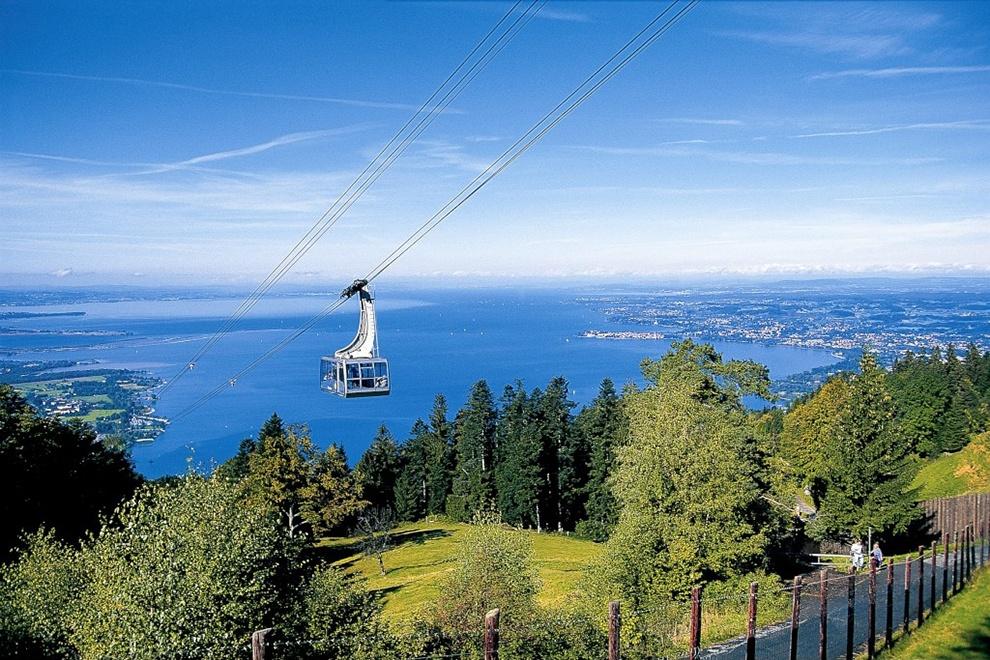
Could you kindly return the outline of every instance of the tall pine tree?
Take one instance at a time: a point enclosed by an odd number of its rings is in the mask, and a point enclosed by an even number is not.
[[[520,382],[515,387],[507,386],[504,392],[496,430],[496,461],[495,474],[497,490],[497,502],[504,521],[513,525],[538,528],[540,520],[538,507],[542,481],[539,463],[535,459],[539,454],[541,446],[539,432],[534,419],[533,403]]]
[[[843,540],[866,535],[868,530],[884,535],[904,533],[920,513],[909,489],[913,473],[909,460],[910,448],[900,433],[895,417],[894,403],[886,388],[886,373],[878,366],[874,356],[866,352],[860,361],[860,372],[852,380],[849,398],[836,429],[837,455],[827,480],[817,516],[809,528],[809,534],[820,539]]]
[[[364,499],[368,501],[371,507],[377,509],[395,509],[395,485],[400,465],[398,446],[389,430],[382,424],[371,444],[362,456],[355,469]]]
[[[494,500],[494,474],[493,465],[496,412],[491,391],[486,382],[482,379],[473,386],[467,402],[458,415],[455,427],[455,465],[452,492],[447,502],[447,514],[460,521],[469,521],[473,514]]]
[[[414,424],[410,433],[410,437],[400,448],[400,469],[395,488],[395,507],[397,519],[405,521],[416,521],[425,516],[427,511],[428,491],[427,454],[430,438],[430,430],[424,422],[418,419]]]
[[[586,488],[586,518],[580,529],[581,534],[598,541],[606,540],[618,518],[618,509],[610,479],[616,468],[616,450],[623,443],[627,433],[627,423],[621,407],[621,401],[611,380],[606,378],[601,384],[598,395],[590,405],[582,410],[575,423],[576,431],[584,436],[590,450],[588,482]]]
[[[428,515],[445,514],[447,498],[451,490],[454,461],[451,426],[447,419],[447,403],[443,394],[437,394],[434,401],[434,406],[430,415],[429,432],[425,451],[427,490],[426,511]]]

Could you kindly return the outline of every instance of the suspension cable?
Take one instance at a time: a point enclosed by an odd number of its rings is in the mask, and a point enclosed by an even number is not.
[[[482,55],[468,67],[470,61],[517,10],[524,0],[518,0],[483,37],[420,107],[392,137],[364,169],[252,292],[195,353],[159,390],[158,395],[164,394],[180,378],[194,367],[197,361],[224,337],[233,327],[336,223],[343,215],[406,149],[457,97],[528,23],[543,7],[547,0],[533,0],[488,46]],[[463,70],[459,79],[444,93],[445,88]],[[407,133],[418,117],[420,121]]]
[[[483,171],[389,254],[362,279],[372,282],[496,176],[526,152],[633,60],[665,34],[702,0],[689,0],[672,16],[657,27],[658,23],[682,1],[673,1],[600,66]],[[341,298],[329,304],[314,317],[270,348],[230,378],[205,394],[175,416],[176,420],[183,418],[220,394],[242,377],[292,342],[342,306],[347,299]]]

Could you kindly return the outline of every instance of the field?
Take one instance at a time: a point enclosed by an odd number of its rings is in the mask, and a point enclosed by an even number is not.
[[[889,653],[882,654],[882,658],[892,660],[924,659],[937,660],[972,660],[990,658],[990,586],[990,570],[982,570],[974,574],[973,582],[952,599],[945,607],[939,610],[920,628],[915,631],[907,638],[896,643]]]
[[[318,545],[337,565],[366,578],[368,588],[382,593],[385,614],[395,621],[409,620],[422,608],[428,606],[438,595],[443,576],[453,568],[452,560],[466,525],[424,522],[400,526],[394,536],[395,547],[384,555],[386,575],[381,575],[376,561],[361,554],[354,538],[327,538]],[[563,605],[577,585],[586,564],[600,553],[602,545],[557,534],[541,534],[524,531],[533,541],[533,560],[542,581],[539,602],[546,605]]]
[[[921,500],[952,496],[975,492],[990,492],[990,431],[975,437],[969,445],[957,453],[943,455],[923,467],[915,478],[912,486],[919,489],[917,497]]]

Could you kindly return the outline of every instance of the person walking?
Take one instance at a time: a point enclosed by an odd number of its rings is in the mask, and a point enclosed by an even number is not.
[[[850,548],[850,557],[852,566],[856,572],[864,567],[864,550],[862,542],[858,539],[855,539]]]
[[[878,567],[882,566],[883,558],[883,554],[881,550],[880,546],[878,542],[874,542],[873,547],[870,554],[876,565]]]

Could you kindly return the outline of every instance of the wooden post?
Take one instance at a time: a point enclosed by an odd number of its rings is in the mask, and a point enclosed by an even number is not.
[[[689,637],[690,641],[689,660],[696,660],[700,649],[701,615],[700,587],[693,587],[691,594],[690,625],[690,630]]]
[[[963,584],[969,580],[969,536],[970,528],[967,524],[963,530],[962,550],[963,554],[963,558],[962,571],[960,581],[960,588],[962,588]]]
[[[948,532],[943,533],[944,553],[944,557],[942,591],[942,603],[944,604],[947,600],[948,595],[949,565],[949,537]]]
[[[819,595],[820,617],[820,649],[819,656],[820,660],[828,660],[827,655],[827,635],[828,623],[827,600],[827,576],[828,568],[821,570],[820,577],[820,591]]]
[[[620,605],[618,601],[610,601],[609,606],[608,635],[608,660],[620,660],[620,627],[621,623],[620,616]]]
[[[499,624],[500,610],[497,608],[488,612],[485,617],[484,624],[484,660],[498,660],[499,648]]]
[[[851,566],[847,578],[847,625],[846,654],[847,660],[854,660],[854,653],[853,655],[854,643],[855,615],[855,569]]]
[[[872,659],[875,655],[876,625],[876,584],[877,562],[875,557],[871,556],[870,563],[868,602],[868,634],[867,655],[868,659]]]
[[[251,639],[252,655],[252,660],[265,660],[267,646],[266,637],[272,630],[272,628],[265,628],[252,633]]]
[[[797,660],[797,647],[800,613],[800,603],[802,584],[802,577],[798,576],[794,578],[792,594],[792,607],[790,633],[790,645],[789,660]]]
[[[934,612],[936,605],[936,596],[937,582],[936,578],[937,568],[937,541],[933,540],[931,544],[931,569],[930,600],[930,606],[929,611]]]
[[[919,575],[918,604],[918,624],[920,628],[924,621],[924,568],[925,563],[924,550],[924,546],[919,546],[918,551],[919,555],[918,559],[919,563]]]
[[[894,641],[894,560],[892,558],[887,560],[887,611],[886,624],[883,637],[884,648],[889,648]]]
[[[912,565],[910,557],[908,557],[905,562],[904,585],[903,618],[903,629],[905,634],[907,634],[909,630],[910,612],[910,592],[911,570]]]
[[[750,586],[749,593],[747,628],[747,637],[746,656],[747,660],[755,660],[756,656],[756,629],[757,607],[757,600],[758,582],[752,582]]]
[[[952,595],[954,595],[958,592],[959,572],[959,533],[957,529],[953,533],[953,560],[952,583]]]

